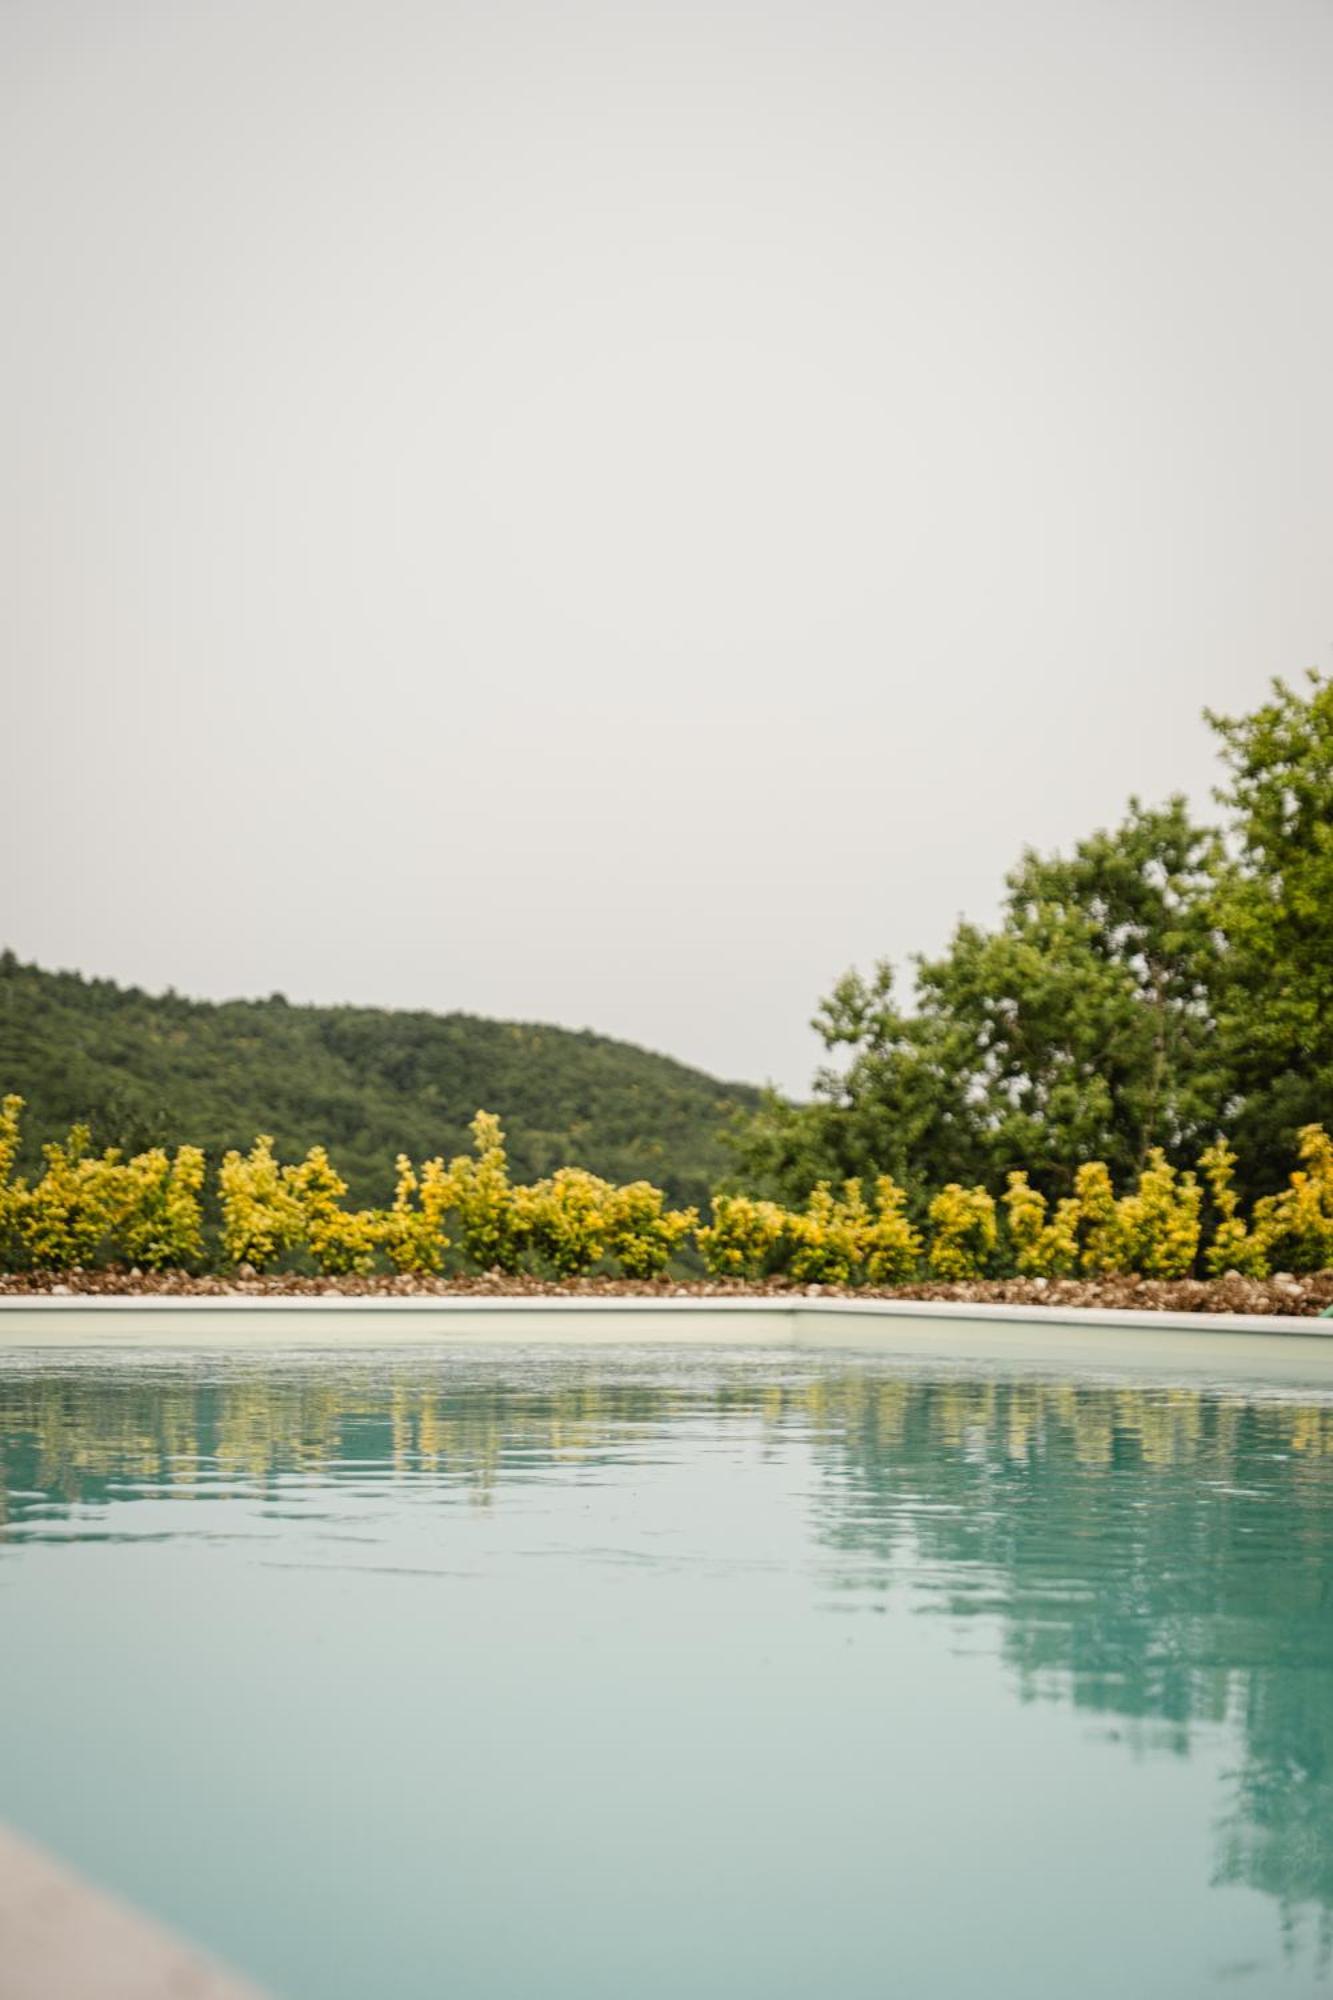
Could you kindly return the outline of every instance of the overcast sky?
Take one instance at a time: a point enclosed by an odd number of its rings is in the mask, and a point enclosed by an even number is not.
[[[1177,787],[1204,803],[1216,770],[1200,706],[1251,706],[1271,676],[1329,664],[1333,619],[1333,14],[1331,0],[773,0],[567,0],[1,0],[7,287],[0,337],[5,408],[0,938],[39,961],[185,992],[453,1008],[600,1028],[735,1076],[805,1087],[817,1052],[807,1017],[845,965],[941,945],[960,913],[987,920],[1020,846],[1055,847]]]

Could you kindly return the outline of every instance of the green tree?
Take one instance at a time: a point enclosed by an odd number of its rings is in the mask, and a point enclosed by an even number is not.
[[[1225,941],[1219,1002],[1219,1038],[1238,1106],[1229,1121],[1247,1191],[1271,1187],[1284,1176],[1299,1128],[1329,1118],[1333,1105],[1333,680],[1311,671],[1306,692],[1275,680],[1269,701],[1241,718],[1208,717],[1222,741],[1229,780],[1218,796],[1230,811],[1228,861],[1220,872],[1213,918]]]
[[[973,1179],[998,1187],[1009,1169],[1024,1168],[1047,1190],[1065,1192],[1082,1160],[1103,1159],[1118,1180],[1140,1171],[1154,1147],[1187,1164],[1216,1129],[1227,1093],[1212,1026],[1212,997],[1219,971],[1212,905],[1220,851],[1217,835],[1194,825],[1181,798],[1153,810],[1133,802],[1122,826],[1080,842],[1068,859],[1027,853],[1008,878],[1001,923],[992,930],[961,922],[942,957],[917,960],[915,1005],[909,1013],[895,1004],[891,968],[881,963],[869,978],[847,973],[824,1003],[814,1023],[834,1060],[816,1079],[814,1103],[797,1108],[768,1099],[735,1139],[741,1178],[773,1194],[799,1198],[820,1178],[890,1172],[917,1188]]]

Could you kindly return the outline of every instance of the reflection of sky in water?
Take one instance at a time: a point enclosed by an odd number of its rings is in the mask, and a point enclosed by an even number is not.
[[[293,1996],[744,1993],[1168,1995],[1326,1991],[1333,1892],[1333,1401],[937,1376],[878,1361],[597,1353],[170,1362],[42,1360],[0,1365],[0,1811]]]

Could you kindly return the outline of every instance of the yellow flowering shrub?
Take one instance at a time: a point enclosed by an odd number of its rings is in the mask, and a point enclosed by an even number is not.
[[[906,1214],[906,1194],[889,1175],[880,1175],[876,1182],[876,1207],[867,1218],[862,1237],[863,1274],[869,1283],[879,1285],[903,1282],[911,1278],[919,1267],[923,1241]]]
[[[443,1271],[452,1230],[466,1263],[483,1270],[548,1269],[563,1277],[586,1274],[605,1260],[633,1280],[657,1277],[692,1238],[709,1275],[757,1281],[782,1273],[801,1283],[893,1285],[911,1279],[921,1267],[924,1240],[909,1218],[906,1193],[886,1174],[868,1200],[861,1180],[818,1185],[800,1211],[740,1194],[716,1194],[703,1227],[694,1209],[671,1210],[662,1190],[643,1180],[618,1187],[581,1168],[564,1168],[530,1186],[511,1184],[504,1134],[495,1115],[479,1110],[471,1125],[473,1152],[450,1161],[398,1159],[392,1208],[348,1210],[346,1183],[320,1145],[296,1165],[280,1166],[270,1137],[258,1137],[248,1154],[228,1151],[218,1172],[222,1247],[229,1262],[270,1269],[287,1252],[305,1250],[322,1272],[339,1276],[384,1268],[425,1275]],[[1179,1171],[1155,1148],[1132,1189],[1117,1197],[1105,1163],[1087,1160],[1076,1172],[1073,1193],[1052,1204],[1016,1170],[1004,1192],[1004,1266],[1025,1275],[1184,1277],[1198,1261],[1205,1185],[1215,1223],[1203,1256],[1207,1271],[1263,1276],[1277,1265],[1304,1272],[1333,1266],[1333,1138],[1318,1124],[1300,1134],[1300,1163],[1285,1188],[1256,1202],[1247,1223],[1234,1188],[1235,1154],[1221,1137],[1199,1159],[1202,1177]],[[126,1160],[115,1147],[94,1155],[85,1126],[43,1149],[44,1170],[32,1184],[13,1172],[20,1152],[22,1099],[12,1094],[0,1100],[0,1268],[62,1269],[111,1257],[148,1269],[196,1266],[203,1262],[205,1158],[197,1147],[153,1148]],[[930,1202],[927,1267],[935,1278],[974,1279],[998,1268],[997,1204],[985,1188],[950,1183]]]
[[[19,1186],[11,1176],[21,1141],[21,1117],[24,1099],[14,1093],[0,1101],[0,1257],[9,1262],[16,1260],[18,1248],[16,1222],[20,1203]]]
[[[74,1125],[65,1141],[44,1145],[45,1173],[30,1187],[16,1183],[15,1223],[19,1242],[27,1262],[39,1269],[62,1269],[92,1264],[107,1247],[127,1204],[126,1176],[119,1149],[109,1149],[100,1156],[89,1152],[90,1135],[87,1126]]]
[[[790,1213],[777,1204],[741,1195],[716,1195],[711,1202],[712,1222],[696,1231],[696,1244],[710,1276],[758,1280],[779,1269],[790,1246]]]
[[[666,1210],[664,1192],[644,1180],[610,1188],[605,1199],[605,1249],[628,1279],[649,1279],[662,1273],[677,1250],[689,1238],[698,1221],[696,1209]]]
[[[306,1223],[302,1205],[274,1157],[272,1136],[260,1135],[247,1156],[233,1149],[225,1155],[218,1174],[224,1252],[232,1264],[248,1263],[259,1272],[269,1267],[280,1255],[301,1243]]]
[[[714,1196],[711,1223],[696,1232],[696,1242],[710,1275],[757,1280],[786,1271],[796,1281],[827,1284],[894,1283],[910,1277],[919,1264],[922,1240],[905,1215],[905,1194],[887,1174],[877,1179],[875,1207],[866,1202],[860,1179],[844,1181],[839,1195],[823,1182],[814,1189],[803,1211],[790,1210],[774,1203],[739,1195]]]
[[[1254,1204],[1252,1230],[1270,1267],[1299,1271],[1315,1271],[1333,1267],[1333,1140],[1320,1124],[1309,1124],[1299,1134],[1299,1157],[1304,1165],[1291,1174],[1288,1186],[1279,1193],[1259,1200]]]
[[[126,1201],[117,1233],[118,1245],[128,1263],[150,1269],[179,1268],[198,1263],[203,1255],[203,1239],[201,1195],[205,1177],[205,1154],[197,1147],[182,1145],[171,1159],[161,1147],[130,1158],[124,1167]]]
[[[378,1255],[391,1231],[386,1212],[378,1210],[337,1210],[329,1211],[311,1224],[307,1239],[311,1254],[322,1275],[369,1275],[375,1268]]]
[[[8,1094],[0,1103],[0,1188],[8,1186],[21,1141],[21,1118],[24,1102],[23,1098],[16,1094]]]
[[[580,1167],[562,1168],[549,1178],[513,1190],[518,1233],[526,1244],[562,1278],[587,1274],[608,1249],[609,1201],[614,1191],[607,1182]]]
[[[324,1146],[314,1146],[299,1165],[281,1169],[281,1181],[299,1206],[303,1222],[302,1237],[322,1275],[367,1275],[374,1269],[377,1255],[390,1231],[384,1213],[376,1210],[347,1210],[341,1206],[348,1185],[333,1165]]]
[[[407,1155],[399,1155],[396,1162],[395,1204],[384,1218],[383,1244],[391,1262],[399,1272],[423,1275],[439,1273],[449,1241],[444,1228],[444,1218],[454,1199],[454,1181],[440,1157],[424,1162],[418,1174]]]
[[[1179,1174],[1168,1162],[1161,1148],[1150,1149],[1147,1166],[1140,1172],[1136,1191],[1121,1197],[1116,1209],[1127,1269],[1151,1278],[1177,1278],[1189,1275],[1198,1253],[1201,1229],[1202,1192],[1192,1171]]]
[[[459,1219],[461,1245],[468,1259],[481,1270],[496,1268],[508,1273],[520,1269],[524,1239],[509,1177],[504,1135],[497,1117],[479,1109],[470,1127],[476,1157],[461,1155],[454,1159],[447,1170],[453,1207]]]
[[[1102,1161],[1090,1161],[1080,1166],[1075,1175],[1075,1198],[1078,1204],[1078,1229],[1080,1244],[1080,1270],[1090,1276],[1123,1273],[1130,1269],[1129,1247],[1109,1171]]]
[[[931,1231],[928,1263],[932,1274],[945,1280],[968,1280],[984,1276],[994,1258],[998,1242],[996,1202],[984,1187],[950,1183],[932,1199],[928,1212]]]
[[[1086,1162],[1075,1175],[1075,1194],[1058,1200],[1052,1213],[1043,1194],[1031,1187],[1025,1172],[1011,1171],[1003,1201],[1014,1266],[1021,1275],[1069,1276],[1079,1272],[1091,1276],[1135,1272],[1154,1277],[1185,1277],[1193,1267],[1200,1239],[1202,1193],[1192,1172],[1179,1176],[1159,1148],[1153,1150],[1133,1192],[1117,1198],[1106,1166],[1100,1161]]]
[[[33,1186],[11,1176],[20,1141],[21,1097],[8,1096],[0,1107],[0,1246],[8,1261],[54,1270],[86,1265],[108,1255],[151,1269],[196,1263],[203,1255],[201,1192],[205,1174],[204,1156],[197,1147],[181,1146],[173,1159],[158,1147],[125,1161],[116,1147],[97,1155],[90,1152],[88,1128],[75,1125],[64,1142],[43,1147],[45,1170]]]
[[[1030,1185],[1026,1172],[1014,1171],[1008,1175],[1008,1185],[1003,1199],[1008,1235],[1015,1267],[1020,1274],[1036,1276],[1071,1276],[1078,1266],[1078,1223],[1082,1208],[1076,1196],[1060,1199],[1049,1219],[1046,1197]]]
[[[1246,1223],[1239,1213],[1239,1198],[1233,1185],[1236,1157],[1225,1138],[1220,1138],[1201,1155],[1200,1163],[1218,1219],[1204,1259],[1207,1272],[1214,1277],[1232,1270],[1246,1276],[1261,1277],[1268,1275],[1269,1267],[1262,1240]]]
[[[860,1275],[870,1218],[858,1179],[845,1182],[842,1199],[836,1198],[826,1184],[821,1183],[811,1193],[804,1212],[788,1215],[787,1227],[791,1239],[790,1274],[799,1281],[846,1285]]]

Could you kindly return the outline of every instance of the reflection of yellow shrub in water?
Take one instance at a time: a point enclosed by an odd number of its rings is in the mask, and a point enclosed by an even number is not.
[[[1325,1505],[1324,1488],[1300,1486],[1301,1466],[1333,1460],[1333,1402],[1273,1402],[1258,1406],[1191,1387],[1163,1388],[1038,1381],[933,1380],[861,1365],[832,1372],[824,1368],[777,1383],[762,1372],[726,1375],[701,1391],[636,1376],[609,1383],[589,1363],[549,1387],[465,1384],[443,1391],[437,1376],[395,1361],[387,1374],[320,1364],[293,1374],[242,1373],[205,1389],[184,1372],[165,1380],[30,1374],[0,1380],[0,1469],[7,1445],[29,1437],[37,1446],[38,1484],[58,1496],[77,1501],[87,1482],[134,1470],[176,1479],[180,1463],[193,1468],[209,1449],[259,1482],[296,1467],[338,1476],[349,1426],[356,1425],[356,1477],[374,1451],[366,1425],[385,1422],[385,1456],[404,1474],[427,1462],[447,1476],[497,1471],[508,1449],[561,1451],[574,1439],[588,1447],[623,1421],[664,1423],[683,1413],[759,1420],[764,1426],[892,1462],[930,1442],[965,1461],[983,1439],[1006,1459],[1064,1453],[1090,1476],[1111,1473],[1129,1449],[1152,1472],[1192,1466],[1224,1481],[1235,1474],[1246,1426],[1260,1423],[1284,1456],[1274,1473],[1316,1507]]]

